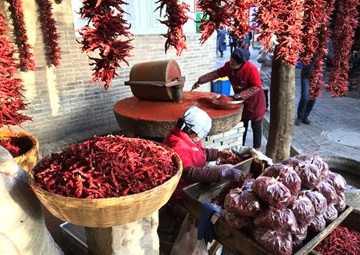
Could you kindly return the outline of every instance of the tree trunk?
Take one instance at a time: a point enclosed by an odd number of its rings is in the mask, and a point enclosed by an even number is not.
[[[272,72],[272,78],[270,92],[270,123],[267,147],[266,148],[266,155],[273,159],[274,163],[280,162],[284,159],[289,157],[292,138],[294,130],[294,124],[295,110],[294,106],[295,102],[295,67],[286,64],[280,59],[273,61]]]

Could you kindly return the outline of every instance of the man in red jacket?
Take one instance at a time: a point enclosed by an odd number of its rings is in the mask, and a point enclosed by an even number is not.
[[[222,165],[215,167],[207,167],[205,166],[208,161],[214,161],[218,158],[230,153],[229,151],[219,151],[216,149],[206,149],[202,147],[201,139],[205,138],[211,129],[212,121],[208,114],[196,106],[193,106],[185,111],[183,118],[179,120],[177,124],[165,138],[163,144],[173,149],[181,158],[183,165],[183,171],[180,183],[176,189],[170,202],[177,203],[181,201],[181,190],[191,183],[201,182],[205,182],[209,183],[214,182],[220,182],[221,180],[238,179],[241,177],[241,171],[237,169],[230,169],[230,165]]]
[[[260,77],[257,67],[249,61],[250,57],[250,53],[247,49],[237,48],[231,55],[230,61],[226,62],[224,66],[216,70],[206,74],[200,77],[197,82],[193,85],[193,89],[198,87],[202,84],[206,83],[219,78],[227,76],[231,83],[235,93],[234,98],[244,100],[244,107],[242,119],[244,123],[245,131],[243,138],[243,146],[245,143],[249,120],[253,131],[253,146],[256,150],[260,150],[262,134],[262,119],[265,113],[265,100]]]

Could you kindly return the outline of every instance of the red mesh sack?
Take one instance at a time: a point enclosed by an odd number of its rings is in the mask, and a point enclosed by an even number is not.
[[[327,201],[325,197],[319,192],[315,191],[303,191],[305,192],[301,192],[300,195],[304,195],[308,197],[311,201],[312,202],[315,209],[315,214],[318,215],[322,215],[325,211],[327,208]]]
[[[280,182],[276,181],[273,177],[259,176],[255,181],[253,185],[253,189],[256,194],[265,202],[269,205],[275,208],[282,209],[282,208],[286,208],[291,200],[291,195],[290,191],[285,185]]]
[[[310,164],[306,164],[304,167],[299,170],[298,174],[301,180],[302,184],[303,187],[309,189],[313,189],[317,188],[321,180],[321,173],[319,169],[316,165]]]
[[[324,215],[323,215],[325,219],[327,222],[331,222],[338,218],[338,212],[334,205],[329,205],[331,206],[328,206],[326,211],[325,211]]]
[[[292,195],[297,196],[301,188],[301,180],[297,173],[294,171],[292,167],[283,165],[284,164],[274,164],[266,169],[263,173],[262,175],[265,176],[271,177],[278,178],[278,181],[282,182],[290,191]]]
[[[336,204],[335,203],[335,208],[339,211],[337,212],[342,212],[346,209],[345,194],[344,192],[340,193],[338,195],[338,200]]]
[[[293,241],[293,249],[294,251],[299,250],[302,246],[303,248],[303,241],[299,240],[295,241]]]
[[[346,188],[347,184],[346,181],[341,175],[330,171],[328,175],[327,174],[326,182],[333,186],[335,190],[339,193],[344,192]]]
[[[325,229],[326,225],[326,223],[325,219],[323,215],[319,215],[314,218],[314,219],[309,225],[309,230],[313,231],[314,232],[320,232]]]
[[[312,163],[313,161],[313,157],[308,155],[297,155],[295,156],[294,157],[294,158],[302,161],[306,163]]]
[[[312,202],[307,196],[303,195],[302,196],[298,196],[292,203],[291,208],[296,218],[298,223],[302,225],[306,225],[310,223],[313,219],[315,216],[315,210],[314,206]]]
[[[226,196],[224,206],[229,212],[232,212],[245,217],[255,217],[260,210],[261,210],[260,205],[260,203],[255,193],[250,191],[243,191],[239,188],[237,189],[231,190],[229,194]]]
[[[321,157],[319,155],[315,155],[313,158],[312,164],[316,165],[319,169],[321,173],[322,177],[322,181],[323,179],[324,181],[329,173],[329,167],[327,163],[323,161]]]
[[[287,159],[286,159],[282,161],[282,164],[287,165],[293,167],[294,170],[298,173],[300,170],[301,169],[305,166],[306,162],[303,160],[298,159],[294,157],[292,157]]]
[[[338,196],[334,187],[329,184],[330,183],[325,182],[321,182],[319,185],[319,192],[326,198],[328,206],[334,204],[338,201]]]
[[[293,213],[290,209],[285,209],[279,210],[272,208],[270,208],[265,211],[263,211],[260,215],[255,218],[254,223],[256,227],[265,227],[270,228],[275,230],[291,232],[291,233],[295,233],[297,229],[297,224],[296,219]]]
[[[249,228],[251,224],[251,220],[247,217],[242,217],[230,212],[225,209],[224,211],[223,209],[221,216],[225,218],[225,219],[231,227],[233,227],[237,229],[245,229]]]
[[[291,236],[293,237],[293,241],[302,241],[306,239],[308,231],[308,225],[304,225],[302,226],[298,224],[298,228],[297,228],[295,233]]]
[[[256,179],[250,178],[246,179],[245,179],[243,184],[242,187],[243,190],[252,191],[253,184],[255,180]]]
[[[267,250],[275,255],[291,255],[293,250],[292,238],[291,234],[272,230],[270,229],[256,229],[253,234],[254,237],[256,241],[260,244]]]

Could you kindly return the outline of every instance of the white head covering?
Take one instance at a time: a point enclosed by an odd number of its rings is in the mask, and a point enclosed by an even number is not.
[[[194,132],[201,138],[205,138],[210,131],[210,130],[212,126],[212,121],[208,114],[206,112],[195,106],[191,107],[185,111],[183,118],[184,124],[182,125],[181,130],[185,128],[186,126],[192,130]]]

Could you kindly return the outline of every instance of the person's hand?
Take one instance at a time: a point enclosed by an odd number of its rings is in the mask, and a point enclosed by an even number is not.
[[[232,152],[227,150],[222,150],[224,151],[220,151],[217,153],[217,157],[220,158],[227,158],[232,156],[233,154]]]
[[[226,169],[222,170],[221,175],[221,180],[238,180],[240,179],[242,174],[241,170],[234,168],[230,169]]]
[[[191,91],[192,91],[200,87],[200,83],[199,82],[195,82],[191,89]]]
[[[236,94],[233,96],[235,100],[242,100],[242,98],[240,94]]]

